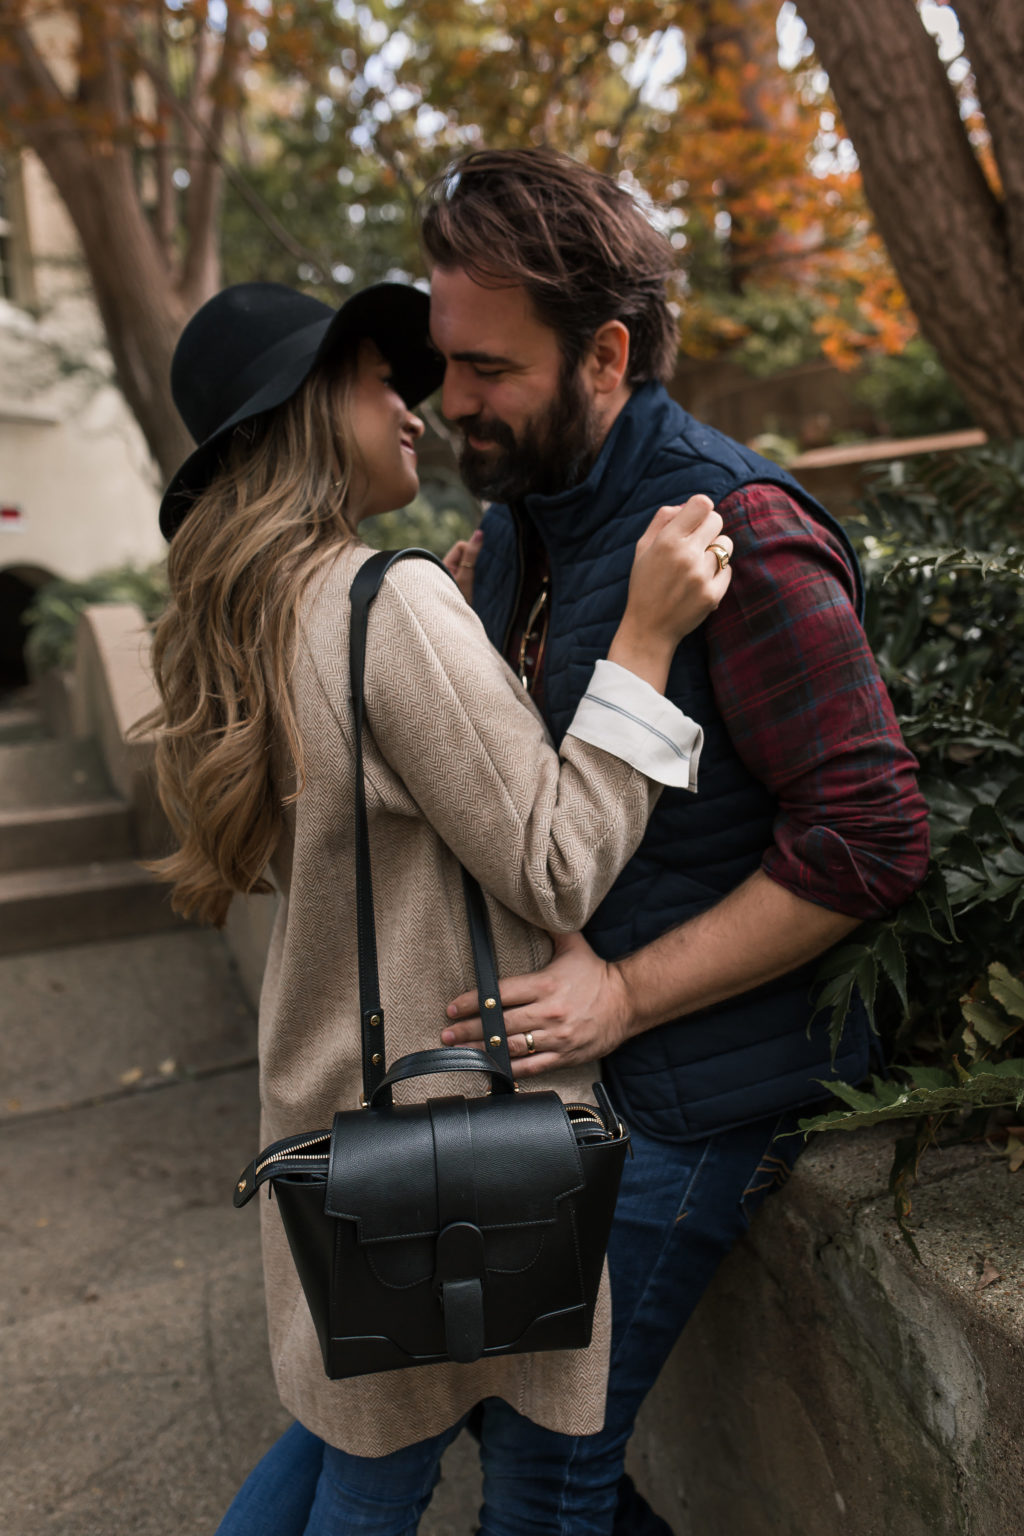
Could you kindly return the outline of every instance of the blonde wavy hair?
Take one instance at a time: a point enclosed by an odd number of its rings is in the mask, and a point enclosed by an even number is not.
[[[289,691],[299,600],[310,579],[355,535],[345,509],[355,449],[349,424],[349,409],[356,359],[339,368],[314,373],[290,401],[234,431],[217,475],[200,495],[172,540],[168,558],[170,601],[156,628],[152,663],[161,703],[138,729],[155,728],[158,791],[179,848],[148,867],[172,885],[172,907],[182,914],[222,927],[233,894],[270,892],[264,872],[281,832],[284,806],[299,796],[303,781],[303,749]],[[282,739],[293,763],[295,789],[284,795],[271,772],[275,748]]]

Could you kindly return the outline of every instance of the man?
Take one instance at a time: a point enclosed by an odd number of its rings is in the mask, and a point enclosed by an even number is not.
[[[666,292],[672,252],[625,191],[590,169],[545,151],[474,152],[456,165],[428,194],[422,234],[432,271],[431,334],[446,363],[442,411],[462,432],[462,471],[472,489],[492,504],[464,560],[476,563],[474,602],[494,643],[507,654],[559,740],[623,609],[634,544],[658,506],[704,492],[716,502],[734,546],[734,583],[718,611],[678,649],[667,693],[705,728],[698,792],[666,791],[641,846],[581,936],[560,939],[546,971],[505,981],[501,990],[517,1073],[528,1076],[565,1063],[603,1059],[603,1076],[634,1137],[610,1246],[614,1326],[606,1427],[578,1447],[578,1476],[593,1493],[594,1530],[611,1507],[635,1413],[717,1265],[796,1154],[798,1139],[773,1143],[833,1073],[857,1081],[868,1066],[864,1010],[851,1011],[835,1063],[809,994],[816,959],[864,920],[889,914],[921,883],[927,859],[926,807],[858,619],[863,594],[856,559],[839,524],[783,470],[687,415],[666,393],[678,346]],[[443,1043],[481,1040],[475,993],[453,1000]]]

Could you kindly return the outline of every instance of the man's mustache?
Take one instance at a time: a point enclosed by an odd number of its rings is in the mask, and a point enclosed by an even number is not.
[[[507,448],[515,447],[515,438],[511,429],[504,422],[484,420],[478,416],[469,416],[455,419],[453,424],[462,434],[464,438],[472,437],[479,442],[492,442]]]

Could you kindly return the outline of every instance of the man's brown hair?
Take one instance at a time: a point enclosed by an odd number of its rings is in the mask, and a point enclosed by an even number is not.
[[[674,369],[678,347],[677,328],[667,303],[666,285],[674,263],[669,243],[652,227],[630,194],[608,177],[563,154],[544,149],[475,151],[454,163],[427,187],[422,201],[422,238],[429,260],[443,268],[461,268],[484,286],[520,285],[527,291],[538,317],[557,333],[567,366],[576,367],[596,331],[610,320],[620,320],[631,333],[627,381],[632,387],[655,378],[667,383]]]

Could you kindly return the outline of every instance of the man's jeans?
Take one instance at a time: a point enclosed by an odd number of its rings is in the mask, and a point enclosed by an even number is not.
[[[757,1204],[786,1177],[803,1143],[798,1136],[774,1142],[775,1134],[795,1128],[797,1115],[789,1113],[685,1145],[656,1142],[633,1131],[634,1158],[627,1160],[608,1253],[613,1295],[612,1354],[605,1426],[599,1434],[582,1437],[561,1436],[536,1426],[499,1399],[487,1399],[479,1417],[484,1502],[480,1514],[480,1536],[611,1536],[625,1449],[638,1409],[722,1258],[744,1231]],[[438,1478],[440,1456],[463,1426],[464,1420],[439,1435],[381,1458],[359,1458],[327,1446],[295,1424],[251,1473],[217,1531],[222,1536],[414,1536]]]

